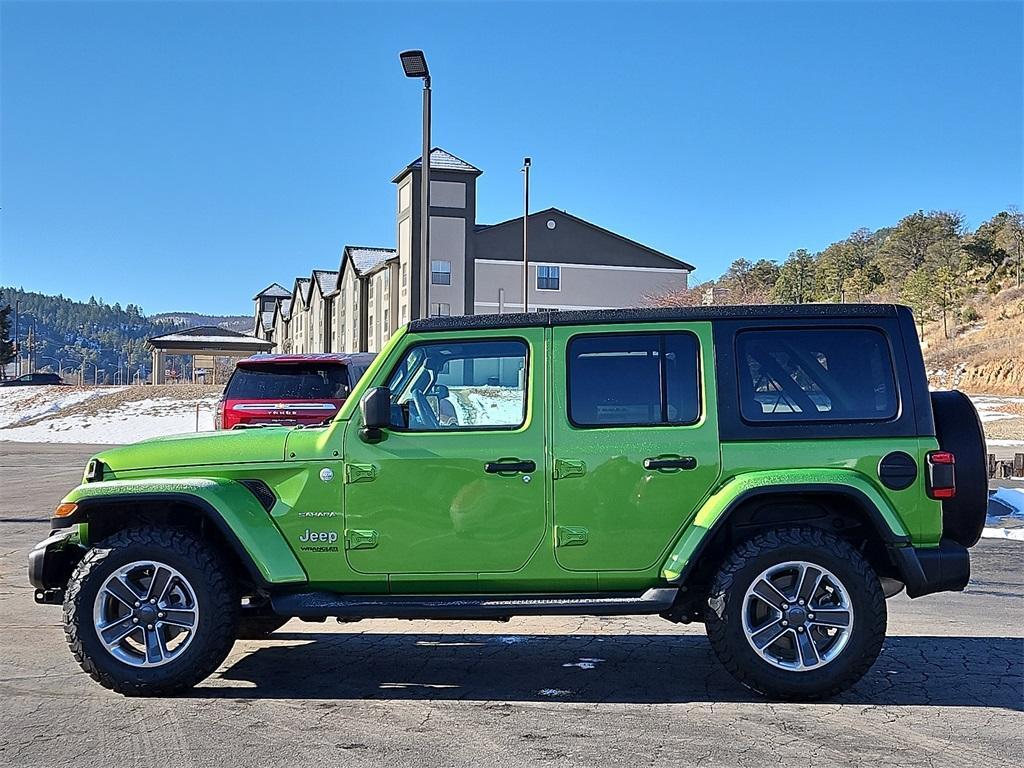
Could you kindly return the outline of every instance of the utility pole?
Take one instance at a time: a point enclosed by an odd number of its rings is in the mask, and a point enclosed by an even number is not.
[[[523,230],[523,313],[528,312],[529,271],[528,266],[528,223],[529,201],[531,157],[525,157],[522,170],[524,174],[524,205]]]
[[[16,299],[15,304],[14,341],[15,363],[15,377],[21,376],[20,343],[19,318],[20,314],[20,299]]]

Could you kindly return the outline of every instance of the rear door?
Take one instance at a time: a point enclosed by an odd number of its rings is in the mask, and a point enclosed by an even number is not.
[[[671,325],[595,326],[591,329],[553,328],[552,436],[556,562],[570,570],[637,571],[657,566],[693,512],[718,479],[720,466],[712,339],[710,323],[680,323]]]

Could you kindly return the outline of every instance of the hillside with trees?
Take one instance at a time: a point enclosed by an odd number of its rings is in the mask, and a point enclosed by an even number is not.
[[[6,341],[14,338],[14,307],[18,310],[18,329],[23,361],[23,372],[29,372],[28,359],[31,352],[36,369],[63,373],[71,381],[71,371],[78,372],[85,366],[85,382],[114,383],[134,381],[141,370],[143,380],[150,368],[150,353],[144,349],[145,338],[169,332],[179,326],[169,322],[153,321],[144,315],[141,307],[131,304],[122,307],[119,303],[109,304],[92,296],[88,302],[79,302],[60,296],[50,296],[14,288],[0,287],[0,313],[10,306],[2,336]],[[13,359],[13,351],[5,344],[0,344],[0,353],[9,359],[0,361],[6,363]]]
[[[861,229],[815,253],[799,248],[780,261],[736,259],[720,278],[681,291],[650,297],[650,303],[657,306],[723,304],[838,302],[903,303],[914,309],[930,376],[935,386],[961,386],[968,390],[1024,394],[1024,289],[1021,282],[1024,253],[1024,214],[1018,210],[1000,212],[971,231],[956,211],[913,212],[894,225],[876,230]]]

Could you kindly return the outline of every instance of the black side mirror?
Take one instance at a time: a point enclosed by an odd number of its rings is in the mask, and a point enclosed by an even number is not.
[[[434,396],[440,399],[448,399],[450,395],[448,387],[442,384],[436,384],[432,387],[431,387],[427,394]]]
[[[389,425],[391,417],[391,394],[389,389],[385,387],[376,387],[368,390],[361,399],[360,406],[363,424],[360,435],[366,442],[379,442],[383,437],[381,430]]]

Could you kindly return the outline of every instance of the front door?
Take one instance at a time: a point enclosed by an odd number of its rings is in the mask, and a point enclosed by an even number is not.
[[[720,459],[714,391],[714,363],[710,323],[672,325],[596,326],[591,330],[554,328],[552,359],[560,362],[551,384],[556,559],[561,566],[570,570],[637,571],[657,566],[719,474]]]
[[[346,555],[352,568],[363,573],[420,574],[467,574],[514,571],[524,565],[537,549],[545,532],[545,471],[543,406],[533,394],[543,387],[544,331],[538,328],[519,331],[483,332],[451,339],[432,334],[411,340],[380,382],[392,391],[393,427],[385,430],[381,442],[366,442],[360,435],[358,417],[348,426],[345,449],[345,489]]]

